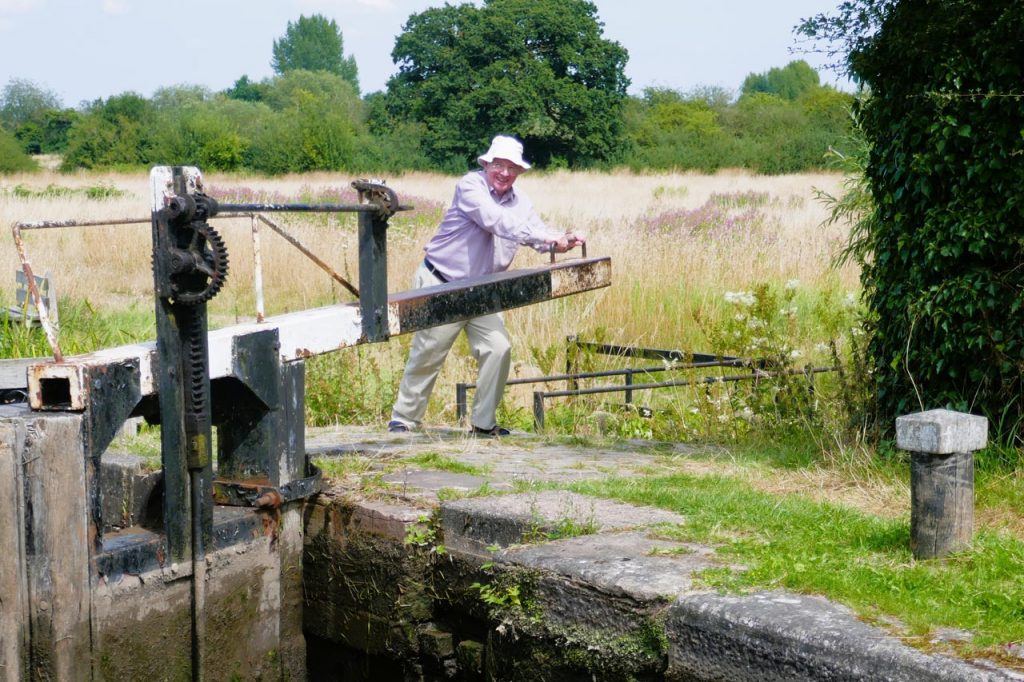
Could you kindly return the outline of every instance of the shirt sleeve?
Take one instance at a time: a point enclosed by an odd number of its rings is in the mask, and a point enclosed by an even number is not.
[[[461,192],[457,193],[457,209],[481,228],[501,238],[536,247],[544,247],[546,241],[556,240],[560,237],[560,233],[550,230],[532,208],[532,204],[522,195],[519,200],[520,205],[514,208],[504,206],[496,201],[490,191],[485,180],[481,178],[466,182]]]

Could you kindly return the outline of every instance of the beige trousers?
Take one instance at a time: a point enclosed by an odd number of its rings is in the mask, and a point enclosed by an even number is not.
[[[398,397],[393,407],[391,419],[412,427],[419,425],[426,411],[429,399],[442,366],[459,333],[465,330],[471,351],[478,364],[478,373],[471,417],[471,425],[485,429],[496,427],[496,409],[502,397],[510,369],[511,357],[511,343],[500,313],[431,328],[415,333],[406,367],[400,384]],[[421,263],[415,274],[413,287],[420,288],[439,285],[440,281]]]

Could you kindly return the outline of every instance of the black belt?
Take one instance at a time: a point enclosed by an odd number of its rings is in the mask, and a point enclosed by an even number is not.
[[[438,279],[443,283],[448,283],[449,280],[443,275],[439,271],[426,257],[423,262],[427,269]]]

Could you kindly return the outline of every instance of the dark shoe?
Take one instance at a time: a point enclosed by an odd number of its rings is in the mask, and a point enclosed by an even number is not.
[[[510,430],[496,425],[490,429],[484,429],[474,426],[472,433],[474,435],[486,437],[498,437],[511,435]]]
[[[408,426],[402,422],[395,420],[393,420],[388,423],[388,432],[395,433],[402,433],[407,432],[410,430]]]

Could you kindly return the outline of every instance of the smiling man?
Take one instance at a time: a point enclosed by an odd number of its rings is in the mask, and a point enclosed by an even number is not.
[[[414,276],[414,288],[421,288],[508,270],[519,245],[528,245],[539,251],[565,252],[585,241],[584,236],[574,232],[559,233],[548,228],[537,214],[526,195],[513,187],[519,175],[531,167],[523,158],[523,144],[512,136],[498,135],[492,141],[489,149],[477,159],[482,169],[469,172],[458,181],[451,205],[445,214],[438,229],[425,248],[425,257]],[[508,435],[509,431],[497,424],[496,411],[502,397],[510,368],[511,343],[500,312],[456,323],[416,332],[388,427],[390,432],[405,432],[420,425],[441,367],[459,333],[465,330],[471,351],[478,364],[478,375],[471,416],[472,434],[486,436]]]

